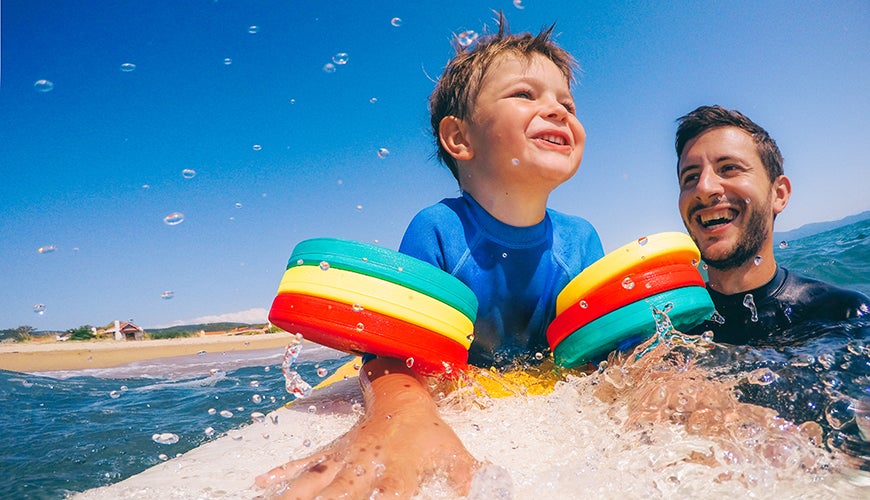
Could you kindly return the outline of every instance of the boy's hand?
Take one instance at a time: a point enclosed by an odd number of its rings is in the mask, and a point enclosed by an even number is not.
[[[256,478],[257,486],[268,487],[282,498],[304,498],[324,497],[369,498],[374,492],[380,497],[408,498],[414,494],[423,480],[437,471],[443,471],[459,494],[466,494],[478,463],[465,448],[451,428],[442,419],[425,385],[398,360],[379,358],[366,363],[361,374],[366,402],[366,414],[352,429],[323,449],[308,457],[290,462]]]

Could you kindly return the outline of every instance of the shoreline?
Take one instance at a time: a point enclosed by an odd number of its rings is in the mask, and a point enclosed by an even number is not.
[[[296,338],[295,334],[284,332],[276,333],[248,335],[216,335],[170,339],[130,341],[75,341],[36,343],[32,342],[0,344],[0,369],[18,372],[32,372],[87,369],[92,368],[111,368],[138,361],[194,355],[202,351],[213,353],[260,350],[285,347]]]

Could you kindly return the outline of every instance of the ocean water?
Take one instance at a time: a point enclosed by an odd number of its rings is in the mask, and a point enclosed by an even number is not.
[[[734,470],[688,482],[690,467],[714,469],[705,453],[694,454],[699,460],[668,476],[665,484],[683,483],[696,496],[735,487],[757,497],[769,497],[772,484],[794,482],[793,495],[814,484],[824,484],[835,474],[870,470],[870,319],[815,325],[809,330],[792,332],[799,342],[788,347],[760,349],[701,343],[675,335],[661,348],[666,350],[654,370],[638,362],[615,364],[590,376],[565,378],[580,396],[597,399],[599,412],[631,425],[639,437],[629,444],[614,436],[612,448],[600,443],[571,451],[589,455],[588,468],[601,467],[598,478],[607,477],[601,464],[631,462],[631,468],[644,471],[650,458],[625,449],[650,446],[660,458],[682,443],[690,443],[692,433],[714,432],[725,436],[715,458],[732,457]],[[0,442],[0,498],[64,498],[67,494],[117,482],[252,422],[252,412],[266,413],[290,400],[281,371],[282,349],[249,353],[211,354],[145,362],[120,368],[31,374],[0,371],[0,424],[5,436]],[[794,270],[870,293],[870,220],[784,244],[777,251],[779,262]],[[666,387],[666,378],[680,379],[688,365],[703,372],[705,381],[721,382],[739,403],[752,403],[779,413],[784,420],[765,414],[762,420],[776,424],[756,428],[744,422],[734,428],[701,421],[704,412],[682,408],[700,402],[703,396],[681,389],[677,412],[662,410],[663,405],[651,404],[650,389]],[[307,343],[293,368],[312,385],[349,358],[334,351]],[[808,497],[859,496],[870,491],[859,489],[806,491]],[[549,471],[567,468],[556,453],[552,458],[529,457],[550,465]],[[568,418],[563,410],[538,409],[541,418],[553,420]],[[799,425],[817,443],[793,442],[797,432],[789,420]],[[555,432],[555,439],[576,444],[577,436]],[[580,476],[578,485],[595,486],[600,479]],[[554,478],[532,478],[544,492]],[[511,405],[514,412],[526,411],[522,396]],[[650,468],[650,482],[656,483],[655,469],[669,468],[672,464]],[[688,433],[686,438],[674,437],[673,425]],[[655,440],[668,443],[655,449]],[[659,434],[671,433],[667,442]],[[511,443],[523,435],[511,435]],[[638,496],[651,494],[641,489]]]

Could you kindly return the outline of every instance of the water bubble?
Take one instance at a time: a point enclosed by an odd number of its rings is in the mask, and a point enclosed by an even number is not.
[[[182,170],[182,177],[185,179],[191,179],[196,176],[196,171],[193,169],[186,169]]]
[[[525,7],[522,2],[522,0],[513,0],[513,3],[514,7],[520,10],[523,10]]]
[[[825,416],[827,421],[834,429],[838,430],[849,424],[855,419],[854,408],[848,400],[844,399],[836,399],[827,405],[825,409]]]
[[[321,261],[319,265],[320,269],[324,271],[328,271],[330,268],[330,264],[326,261]]]
[[[213,415],[217,413],[216,409],[214,408],[209,408],[207,412],[208,412],[209,415]]]
[[[235,208],[239,209],[243,207],[243,204],[240,202],[236,202],[234,205]]]
[[[377,156],[381,159],[385,159],[389,156],[390,152],[387,148],[379,148],[377,152]]]
[[[142,187],[143,191],[144,190],[150,189],[150,185],[148,184],[143,184]]]
[[[460,46],[464,48],[468,48],[478,40],[479,34],[472,30],[467,30],[455,35],[455,39]]]
[[[312,414],[316,413],[317,409],[315,405],[310,405],[307,410],[308,412],[308,413]]]
[[[255,380],[253,380],[248,384],[252,387],[259,387],[259,381]]]
[[[540,361],[541,360],[545,357],[544,356],[541,352],[536,352],[534,355],[535,359]]]
[[[158,455],[158,459],[162,461],[166,461],[170,458],[165,454],[162,453]]]
[[[35,90],[44,93],[50,92],[54,87],[54,83],[49,80],[42,79],[35,81],[34,86]]]
[[[323,71],[326,73],[330,74],[335,73],[336,69],[335,65],[331,63],[328,63],[323,66]]]
[[[759,266],[761,263],[763,259],[763,257],[759,255],[757,255],[754,259],[754,264],[755,266]]]
[[[752,323],[758,322],[758,310],[755,306],[755,299],[751,293],[747,293],[743,298],[743,307],[746,307],[752,315]]]
[[[328,371],[326,368],[322,367],[321,367],[317,369],[317,375],[322,378],[326,377],[328,375]]]
[[[768,368],[762,368],[753,371],[747,374],[747,381],[751,384],[764,386],[769,385],[778,379],[778,375]]]
[[[33,312],[39,315],[43,315],[45,311],[46,308],[44,304],[37,304],[33,306]]]
[[[223,64],[226,65],[228,65],[227,66],[232,64],[232,59],[228,57],[226,57],[225,59],[224,57]]]
[[[303,446],[307,448],[311,446],[312,443],[311,440],[306,438],[306,439],[303,440]]]
[[[780,249],[784,249],[788,247],[788,242],[784,240],[779,243],[779,247]]]
[[[57,247],[54,245],[48,245],[46,246],[41,247],[38,249],[38,253],[42,254],[47,253],[51,253],[55,251],[56,251]]]
[[[262,149],[262,145],[258,144],[254,144],[253,146],[252,144],[252,150],[255,151],[261,151]]]
[[[625,277],[622,282],[622,287],[627,290],[630,290],[634,288],[635,284],[631,278],[629,277]]]
[[[262,402],[262,396],[258,394],[254,394],[251,399],[253,403],[258,404]]]
[[[171,433],[162,433],[158,434],[152,434],[152,440],[157,443],[169,445],[177,443],[179,440],[179,436],[175,434]]]
[[[361,322],[356,324],[356,331],[361,332],[364,330],[364,324]]]
[[[184,215],[179,212],[173,212],[165,216],[163,220],[165,224],[172,226],[178,225],[184,221]]]
[[[408,368],[412,368],[414,364],[415,361],[413,357],[408,357],[410,358],[407,358],[405,363]]]
[[[585,300],[581,300],[579,303],[579,306],[583,309],[584,309],[588,308],[588,304]]]
[[[131,63],[127,62],[129,63],[124,63],[120,65],[120,70],[123,72],[128,72],[128,73],[133,71],[136,69],[136,65],[133,63]]]
[[[223,410],[221,411],[220,412],[220,416],[226,418],[231,418],[234,416],[233,412],[232,412],[228,410]]]
[[[474,333],[469,333],[465,338],[470,342],[474,342]]]
[[[638,239],[637,242],[640,246],[643,246],[647,244],[648,242],[648,238],[649,237],[645,236]]]
[[[357,206],[355,207],[357,211],[361,211],[363,210],[363,206],[358,204],[359,205],[355,205]]]
[[[378,98],[377,97],[373,97],[369,99],[369,102],[372,104],[374,104],[378,102]]]
[[[507,258],[508,256],[509,255],[505,252],[502,253],[502,258]]]
[[[354,312],[362,312],[364,309],[365,308],[361,305],[356,303],[352,305],[352,308]]]
[[[337,65],[346,65],[349,60],[349,56],[348,54],[344,52],[340,52],[340,53],[335,54],[332,58],[333,63]]]
[[[251,34],[257,34],[259,31],[259,27],[255,25],[252,25],[248,27],[248,33]]]
[[[514,157],[511,161],[512,165],[517,166],[521,163],[520,162],[519,159],[515,158]]]
[[[260,412],[252,412],[250,416],[251,416],[252,421],[256,423],[264,423],[266,418],[264,414]]]
[[[395,27],[400,27],[402,24],[402,19],[398,17],[395,17],[391,19],[390,24]]]
[[[113,399],[116,399],[120,397],[120,392],[116,390],[113,390],[109,392],[109,396]]]
[[[165,291],[161,293],[161,298],[165,300],[168,300],[173,298],[174,296],[174,292],[169,290]]]

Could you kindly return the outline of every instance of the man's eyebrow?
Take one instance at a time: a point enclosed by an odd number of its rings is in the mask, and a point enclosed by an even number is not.
[[[689,170],[700,168],[700,164],[689,164],[678,168],[678,177],[681,177]]]

